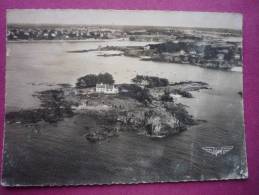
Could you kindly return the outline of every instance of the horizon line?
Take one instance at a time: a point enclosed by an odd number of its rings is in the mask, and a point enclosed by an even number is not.
[[[8,23],[5,25],[30,25],[41,26],[45,25],[54,26],[85,26],[90,27],[97,26],[102,27],[100,26],[107,27],[141,27],[146,28],[144,27],[161,28],[170,28],[187,29],[215,29],[226,30],[241,31],[242,33],[242,29],[231,28],[221,27],[200,27],[182,26],[159,26],[143,25],[139,25],[119,24],[71,24],[67,24],[49,23]]]

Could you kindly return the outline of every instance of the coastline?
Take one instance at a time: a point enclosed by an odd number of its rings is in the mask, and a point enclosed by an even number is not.
[[[86,135],[86,139],[93,142],[100,141],[112,136],[117,136],[117,132],[125,130],[134,129],[141,132],[146,135],[152,137],[166,137],[180,132],[187,129],[188,126],[198,124],[200,120],[193,119],[185,109],[184,105],[175,103],[173,98],[179,98],[178,96],[185,98],[192,98],[191,92],[209,88],[207,83],[190,81],[178,83],[172,83],[164,87],[155,87],[143,89],[133,84],[115,84],[120,89],[120,93],[116,94],[104,94],[95,92],[95,88],[88,88],[82,89],[63,84],[60,88],[38,92],[35,96],[41,101],[41,107],[37,109],[15,111],[6,113],[6,124],[16,124],[38,126],[37,124],[43,122],[51,124],[57,124],[66,118],[74,117],[76,115],[84,115],[92,120],[96,120],[96,127],[88,126],[92,130]],[[177,119],[174,114],[175,110],[183,113],[182,118]],[[135,96],[139,93],[143,93],[143,96]],[[166,90],[169,94],[166,97],[164,94]]]
[[[56,43],[69,42],[73,43],[74,42],[104,42],[108,40],[115,40],[119,41],[116,39],[87,39],[83,40],[7,40],[7,43]]]

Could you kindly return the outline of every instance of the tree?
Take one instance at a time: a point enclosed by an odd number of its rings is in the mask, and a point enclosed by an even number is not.
[[[152,95],[151,97],[149,89],[145,88],[144,89],[139,86],[135,84],[121,84],[120,87],[121,91],[125,90],[128,92],[120,92],[120,93],[132,98],[133,98],[146,105],[152,102]]]
[[[110,84],[114,84],[114,80],[112,75],[108,73],[103,73],[105,74],[100,73],[97,77],[97,82],[99,83]]]
[[[142,84],[143,80],[145,79],[143,75],[137,75],[132,79],[132,83],[133,82],[137,84]]]
[[[83,77],[81,77],[77,80],[76,87],[80,88],[84,88],[93,87],[97,84],[98,78],[96,75],[92,74],[89,74]]]
[[[132,81],[133,82],[138,85],[145,85],[150,88],[155,87],[160,87],[169,85],[169,83],[168,79],[164,78],[154,77],[156,76],[151,76],[135,75],[137,76],[133,78]]]
[[[112,75],[108,73],[101,73],[97,75],[93,74],[89,74],[82,77],[81,77],[77,80],[76,87],[81,88],[85,88],[94,87],[99,83],[110,84],[114,84],[114,80]]]

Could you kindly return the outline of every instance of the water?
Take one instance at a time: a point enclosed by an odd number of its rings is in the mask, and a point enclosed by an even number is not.
[[[212,89],[193,93],[194,99],[180,98],[176,100],[188,106],[188,111],[197,119],[204,119],[208,122],[192,127],[179,135],[159,140],[155,140],[130,132],[124,132],[119,136],[106,141],[95,144],[88,143],[83,136],[83,129],[72,122],[74,119],[66,119],[57,126],[49,126],[44,128],[39,136],[33,136],[31,129],[22,127],[16,124],[6,126],[6,150],[10,153],[4,158],[12,164],[5,163],[6,169],[5,173],[6,181],[13,183],[28,184],[59,184],[100,183],[143,182],[212,179],[243,178],[246,174],[246,167],[243,137],[243,126],[242,99],[238,93],[242,88],[242,72],[237,72],[205,69],[196,66],[146,61],[124,56],[108,57],[96,56],[100,52],[78,53],[67,53],[67,51],[85,49],[92,49],[108,45],[147,45],[143,42],[113,41],[97,41],[95,42],[66,42],[8,43],[7,47],[11,51],[7,59],[6,75],[7,86],[6,111],[33,108],[39,106],[39,101],[31,96],[35,91],[48,89],[54,86],[34,85],[30,83],[48,83],[52,84],[65,83],[75,84],[77,78],[86,74],[93,73],[108,72],[113,74],[116,83],[129,82],[136,74],[140,74],[164,77],[173,82],[189,80],[207,82]],[[225,155],[216,157],[200,149],[206,146],[231,146],[235,148]]]

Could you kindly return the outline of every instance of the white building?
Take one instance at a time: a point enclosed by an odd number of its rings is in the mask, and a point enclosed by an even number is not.
[[[117,90],[119,89],[114,86],[115,85],[106,84],[100,83],[102,84],[96,84],[96,92],[99,93],[112,94],[116,94],[120,91]]]
[[[150,45],[146,45],[145,47],[144,45],[144,50],[149,50],[150,49]]]

